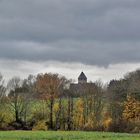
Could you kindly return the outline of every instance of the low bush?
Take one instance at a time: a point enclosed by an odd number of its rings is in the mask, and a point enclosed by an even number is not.
[[[35,124],[32,129],[33,131],[40,130],[44,130],[42,131],[48,130],[48,128],[46,124],[46,121],[44,120],[40,121],[39,121],[36,123]]]

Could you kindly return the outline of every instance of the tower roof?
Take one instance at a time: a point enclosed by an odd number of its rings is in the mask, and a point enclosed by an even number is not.
[[[87,80],[87,78],[85,74],[83,73],[85,72],[81,72],[81,73],[78,78],[78,79],[83,80]]]

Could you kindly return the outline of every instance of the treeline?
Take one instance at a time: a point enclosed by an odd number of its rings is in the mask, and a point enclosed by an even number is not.
[[[71,81],[57,74],[46,73],[44,74],[38,74],[37,76],[29,75],[28,78],[23,80],[18,77],[14,77],[6,84],[2,75],[0,75],[0,129],[3,130],[75,130],[98,131],[128,132],[140,132],[140,70],[139,70],[126,74],[123,79],[110,81],[110,83],[105,85],[100,81],[94,83],[84,84],[82,86],[82,90],[80,94],[76,91],[69,89]]]

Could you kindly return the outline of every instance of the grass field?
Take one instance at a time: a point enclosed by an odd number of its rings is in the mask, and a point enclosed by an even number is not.
[[[97,132],[87,132],[73,131],[69,132],[63,131],[30,131],[0,131],[0,140],[140,140],[140,134],[133,134],[115,133]]]

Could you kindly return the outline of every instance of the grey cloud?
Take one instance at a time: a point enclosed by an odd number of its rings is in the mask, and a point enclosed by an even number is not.
[[[19,42],[21,43],[15,42],[11,43],[11,42],[7,43],[3,43],[3,47],[0,52],[0,54],[1,58],[16,59],[30,61],[47,61],[49,60],[67,62],[81,62],[86,64],[97,65],[101,65],[106,66],[110,64],[116,63],[135,62],[139,62],[140,56],[139,57],[140,48],[140,44],[139,42],[135,43],[128,42],[120,43],[116,43],[100,42],[90,41],[92,42],[86,41],[88,42],[82,41],[74,41],[76,42],[69,40],[71,41],[64,41],[53,43],[44,44],[39,43],[25,42]]]
[[[112,63],[133,62],[139,62],[140,58],[139,54],[140,50],[140,40],[139,42],[140,36],[140,0],[115,0],[117,1],[109,0],[43,0],[21,0],[23,1],[15,0],[10,1],[8,0],[1,0],[0,3],[0,58],[11,59],[15,59],[33,61],[43,61],[54,60],[66,62],[81,62],[86,64],[99,65],[107,65]]]

